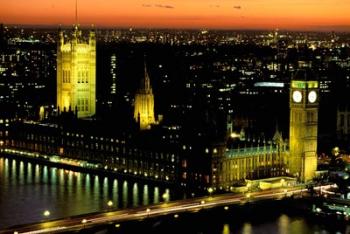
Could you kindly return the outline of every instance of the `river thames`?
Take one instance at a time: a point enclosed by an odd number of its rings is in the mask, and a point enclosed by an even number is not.
[[[108,209],[133,207],[141,205],[146,205],[170,200],[173,195],[169,188],[157,186],[145,183],[121,179],[109,178],[103,176],[71,171],[24,161],[5,158],[0,158],[0,228],[21,224],[31,223],[40,221],[44,219],[43,213],[46,209],[50,211],[50,219],[60,218],[87,213],[95,212]],[[111,200],[114,206],[110,207],[107,204]]]
[[[43,214],[46,209],[50,211],[50,219],[60,218],[111,209],[120,209],[151,204],[182,198],[184,195],[169,188],[148,183],[136,181],[106,177],[99,175],[71,171],[24,161],[18,159],[0,158],[0,229],[16,225],[37,222],[47,219]],[[197,214],[184,214],[175,220],[171,217],[165,217],[161,219],[125,224],[121,231],[128,233],[141,233],[136,231],[140,228],[146,233],[220,233],[224,234],[235,233],[297,233],[350,233],[350,227],[346,224],[328,224],[310,219],[299,212],[295,212],[270,204],[257,207],[242,207],[230,212],[223,213],[217,210],[201,212]],[[112,207],[107,206],[108,200],[113,202]]]

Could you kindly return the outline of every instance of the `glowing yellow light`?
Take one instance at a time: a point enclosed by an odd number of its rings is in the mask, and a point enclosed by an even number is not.
[[[113,201],[109,200],[107,203],[107,204],[109,207],[113,206]]]
[[[166,200],[168,199],[169,195],[166,193],[165,192],[162,196],[163,199]]]
[[[232,138],[239,138],[240,136],[240,134],[233,132],[230,134],[231,139]]]
[[[43,215],[47,217],[50,216],[50,211],[49,210],[45,210],[43,214]]]

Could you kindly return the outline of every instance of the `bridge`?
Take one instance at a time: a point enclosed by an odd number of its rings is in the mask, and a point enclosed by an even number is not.
[[[264,200],[276,200],[292,196],[301,196],[307,193],[307,189],[304,187],[293,187],[291,188],[284,188],[240,194],[225,194],[208,196],[204,197],[187,199],[170,202],[161,203],[156,205],[152,205],[127,209],[106,211],[98,213],[82,215],[73,217],[54,220],[49,220],[44,222],[25,225],[17,226],[2,230],[0,230],[0,234],[7,233],[26,233],[30,234],[47,233],[60,233],[80,230],[90,228],[101,225],[113,223],[118,226],[121,222],[151,218],[172,214],[177,215],[183,212],[194,212],[203,209],[208,209],[216,207],[223,207],[227,210],[229,205],[243,204],[247,202],[254,202]],[[319,186],[320,187],[314,188],[320,190],[323,188]]]

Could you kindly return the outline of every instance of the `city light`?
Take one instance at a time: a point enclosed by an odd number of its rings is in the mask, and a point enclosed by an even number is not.
[[[45,210],[43,213],[44,216],[46,217],[50,216],[50,211],[49,210]]]
[[[108,206],[111,207],[112,207],[114,203],[113,202],[112,200],[109,200],[107,203]]]

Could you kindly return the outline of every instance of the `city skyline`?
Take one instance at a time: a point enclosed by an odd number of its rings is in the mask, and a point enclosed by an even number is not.
[[[288,30],[325,30],[350,31],[350,16],[346,13],[350,6],[350,2],[345,0],[330,1],[308,0],[310,1],[300,0],[296,1],[288,0],[283,1],[267,0],[232,1],[224,0],[220,1],[208,0],[199,2],[194,0],[188,1],[175,0],[163,1],[143,1],[133,0],[126,2],[118,2],[110,0],[106,0],[102,4],[90,0],[79,3],[78,16],[78,22],[83,25],[94,24],[99,27],[135,27],[158,28],[207,28],[230,29],[271,29],[278,28]],[[75,23],[75,0],[64,0],[60,1],[54,0],[42,2],[38,0],[20,1],[5,1],[0,4],[0,11],[4,13],[0,17],[0,22],[7,24],[52,25],[71,25]]]

